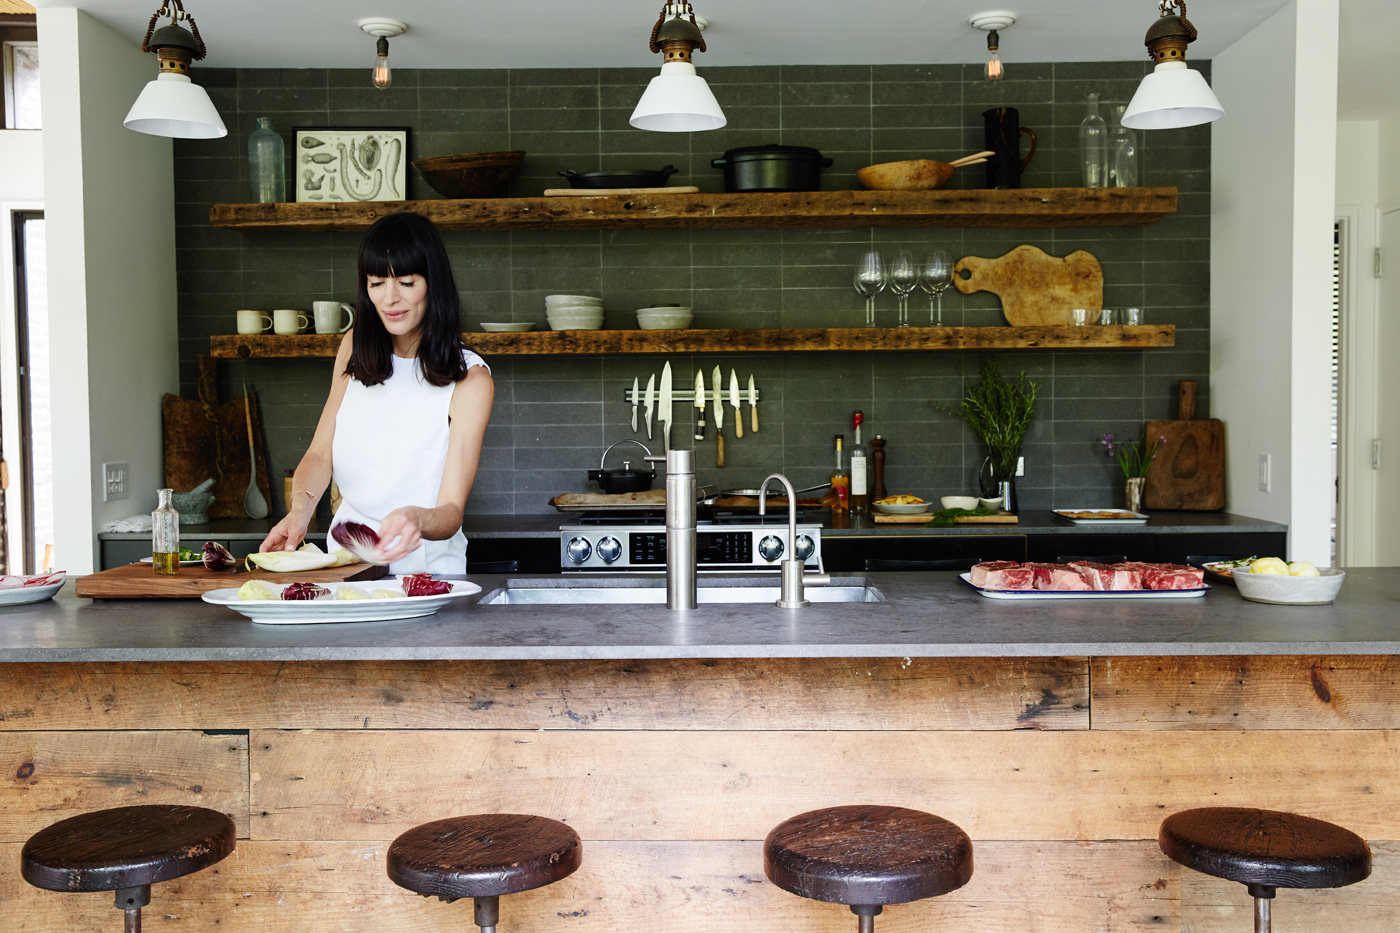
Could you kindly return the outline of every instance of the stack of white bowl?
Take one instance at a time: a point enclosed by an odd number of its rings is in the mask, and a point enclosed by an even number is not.
[[[692,308],[672,305],[638,309],[636,313],[640,328],[645,330],[662,329],[688,329],[693,321],[693,313]]]
[[[604,312],[601,299],[589,296],[567,295],[550,295],[545,298],[548,322],[553,330],[596,330],[602,327]]]

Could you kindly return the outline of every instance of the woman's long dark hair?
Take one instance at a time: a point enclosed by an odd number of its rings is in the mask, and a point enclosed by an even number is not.
[[[345,372],[368,387],[382,383],[392,376],[392,340],[367,293],[367,279],[414,275],[424,276],[428,288],[417,356],[425,381],[435,386],[453,385],[466,375],[460,326],[460,301],[442,238],[432,223],[417,213],[401,212],[381,217],[367,232],[358,252],[357,312],[353,332],[351,355]]]

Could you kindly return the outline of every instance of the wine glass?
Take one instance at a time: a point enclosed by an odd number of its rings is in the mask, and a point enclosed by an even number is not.
[[[863,255],[855,270],[854,285],[856,292],[866,298],[866,327],[875,327],[874,312],[874,299],[876,294],[885,288],[889,281],[884,262],[879,252],[869,251]]]
[[[949,253],[940,249],[932,252],[920,270],[919,286],[930,295],[930,325],[942,326],[941,315],[941,298],[943,293],[952,283],[953,262]],[[934,302],[937,297],[937,311],[935,319]]]
[[[903,327],[909,326],[908,315],[908,296],[916,286],[920,277],[919,267],[915,262],[911,253],[907,251],[901,251],[889,268],[889,281],[891,289],[896,293],[899,301],[899,315],[898,326]]]

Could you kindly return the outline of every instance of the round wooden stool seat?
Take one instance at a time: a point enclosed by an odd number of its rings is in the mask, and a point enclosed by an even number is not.
[[[511,814],[488,814],[454,817],[422,824],[402,833],[390,846],[387,856],[388,876],[398,885],[424,896],[436,896],[448,901],[465,897],[484,898],[509,894],[545,886],[572,874],[581,864],[581,840],[574,830],[561,822],[538,816]]]
[[[973,874],[973,847],[967,834],[952,822],[922,811],[888,806],[844,806],[808,811],[782,822],[768,834],[764,844],[764,874],[777,886],[802,897],[854,906],[899,904],[947,893],[965,885]]]
[[[141,805],[101,810],[68,818],[40,830],[28,839],[21,852],[21,874],[30,884],[43,889],[68,892],[85,892],[134,889],[194,873],[220,861],[235,850],[236,831],[232,820],[223,813],[199,807],[164,805]]]
[[[1220,807],[1192,809],[1173,814],[1163,821],[1159,833],[1159,848],[1172,860],[1202,873],[1249,885],[1256,897],[1272,897],[1274,888],[1331,888],[1354,884],[1371,875],[1372,853],[1364,839],[1336,824],[1296,814],[1251,808]]]

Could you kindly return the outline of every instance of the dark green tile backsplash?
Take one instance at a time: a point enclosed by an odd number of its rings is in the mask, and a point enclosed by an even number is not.
[[[524,149],[529,154],[509,193],[526,197],[565,183],[555,172],[677,165],[672,183],[722,191],[722,176],[708,164],[730,147],[774,142],[818,147],[836,162],[823,176],[823,189],[858,188],[855,170],[872,163],[923,157],[951,158],[982,149],[982,110],[1013,105],[1041,143],[1022,180],[1025,187],[1078,185],[1077,129],[1088,93],[1126,103],[1147,67],[1137,62],[1016,65],[994,86],[972,65],[703,68],[730,122],[723,130],[690,135],[636,132],[626,122],[653,69],[398,70],[387,93],[369,87],[367,70],[196,70],[232,131],[225,140],[175,141],[182,392],[195,397],[195,355],[208,351],[210,335],[232,333],[237,308],[308,308],[315,299],[354,300],[356,234],[237,234],[208,226],[210,203],[247,201],[246,141],[257,116],[270,116],[290,146],[294,126],[408,126],[411,158],[469,151]],[[1177,325],[1177,346],[1163,351],[1002,352],[1003,371],[1025,371],[1041,383],[1041,400],[1018,488],[1024,508],[1121,506],[1123,478],[1097,441],[1105,431],[1136,433],[1144,420],[1175,417],[1176,381],[1197,379],[1206,406],[1209,353],[1209,127],[1139,134],[1141,184],[1179,187],[1179,213],[1147,227],[1037,229],[721,230],[578,233],[445,233],[470,333],[482,321],[544,321],[544,294],[590,293],[606,299],[608,328],[635,327],[635,308],[668,301],[694,305],[697,327],[817,327],[862,325],[863,302],[850,287],[854,262],[867,249],[997,256],[1025,242],[1058,256],[1086,249],[1103,264],[1107,307],[1142,306],[1149,322]],[[832,435],[850,432],[850,412],[864,410],[868,430],[888,439],[888,488],[932,497],[970,491],[984,452],[977,438],[933,404],[955,404],[980,365],[977,353],[841,353],[671,357],[678,387],[690,387],[696,366],[753,375],[762,392],[760,433],[735,441],[727,412],[728,466],[715,469],[713,432],[698,460],[700,481],[749,487],[771,471],[785,471],[800,488],[830,474]],[[474,513],[545,512],[551,494],[586,490],[585,474],[611,442],[631,435],[624,390],[661,368],[663,358],[491,359],[498,392],[479,475],[467,510]],[[220,387],[226,399],[246,384],[260,393],[273,475],[295,466],[310,440],[330,382],[329,361],[224,361]],[[942,302],[945,324],[1004,324],[997,297],[948,291]],[[674,437],[689,445],[691,409],[677,404]],[[886,292],[876,301],[880,324],[894,324],[896,300]],[[949,187],[981,187],[982,169],[957,172]],[[917,291],[910,304],[914,324],[928,321],[928,299]],[[410,197],[438,197],[410,170]]]

